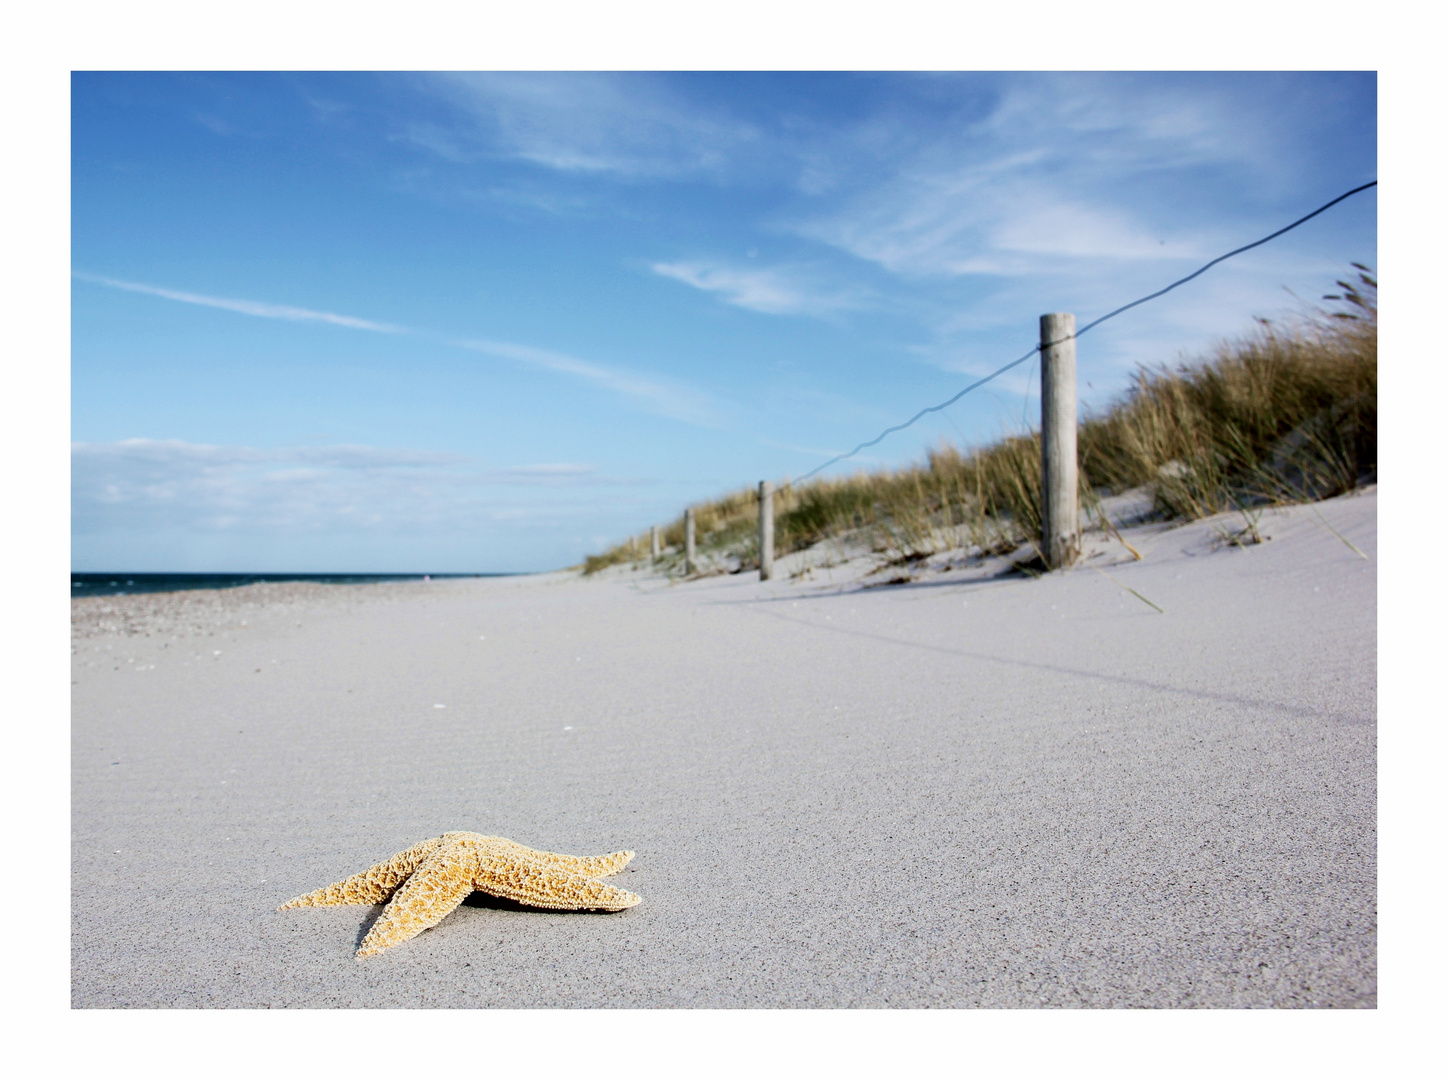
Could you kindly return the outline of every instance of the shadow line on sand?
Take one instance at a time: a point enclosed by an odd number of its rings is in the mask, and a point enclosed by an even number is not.
[[[828,625],[791,617],[783,612],[756,602],[749,606],[760,613],[798,626],[955,657],[1122,685],[1200,700],[1254,709],[1286,713],[1299,718],[1326,719],[1353,726],[1374,725],[1376,718],[1349,714],[1331,713],[1282,702],[1248,697],[1242,695],[1187,688],[1133,677],[1075,668],[1063,665],[952,648],[899,638],[883,634]]]

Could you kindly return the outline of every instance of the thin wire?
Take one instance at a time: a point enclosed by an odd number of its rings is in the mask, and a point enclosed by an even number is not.
[[[989,382],[1006,371],[1019,365],[1039,351],[1041,346],[1037,345],[1018,359],[1007,364],[967,387],[943,403],[923,409],[906,422],[887,429],[874,439],[856,446],[853,450],[833,458],[800,477],[795,483],[803,482],[834,463],[853,456],[861,450],[877,444],[887,436],[910,426],[926,414],[944,409],[971,391]]]
[[[1227,253],[1211,261],[1192,273],[1155,292],[1120,307],[1078,329],[1072,337],[1078,337],[1104,322],[1134,307],[1159,297],[1183,284],[1187,283],[1221,262],[1266,243],[1292,230],[1355,194],[1376,186],[1378,181],[1374,180],[1348,191],[1288,225],[1258,240]],[[925,415],[945,409],[967,394],[1027,360],[1042,349],[1061,343],[1053,340],[1044,346],[1038,344],[1027,353],[967,387],[943,403],[923,409],[904,423],[888,428],[874,439],[860,444],[850,451],[832,458],[801,476],[794,483],[802,483],[831,465],[855,455],[861,450],[877,444],[889,435],[909,427]]]
[[[1351,190],[1341,195],[1287,226],[1263,238],[1216,258],[1193,273],[1156,292],[1125,305],[1097,319],[1076,331],[1076,337],[1131,308],[1161,296],[1181,285],[1192,280],[1220,262],[1257,247],[1295,228],[1349,197],[1378,184],[1375,180]]]

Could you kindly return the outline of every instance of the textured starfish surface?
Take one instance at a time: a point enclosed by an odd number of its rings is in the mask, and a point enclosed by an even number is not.
[[[388,903],[355,954],[359,960],[405,941],[440,922],[475,890],[535,907],[558,910],[622,910],[640,903],[642,897],[597,880],[621,871],[635,854],[629,850],[596,857],[576,857],[531,849],[504,838],[468,832],[451,832],[419,843],[352,877],[290,900],[277,910],[301,907]]]

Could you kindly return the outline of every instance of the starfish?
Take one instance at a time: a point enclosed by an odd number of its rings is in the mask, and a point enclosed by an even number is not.
[[[594,857],[576,857],[531,849],[504,838],[468,832],[451,832],[423,841],[352,877],[290,900],[277,910],[301,907],[388,903],[355,954],[358,961],[409,939],[439,923],[474,890],[544,909],[620,911],[640,903],[642,897],[596,880],[619,872],[635,856],[632,850]]]

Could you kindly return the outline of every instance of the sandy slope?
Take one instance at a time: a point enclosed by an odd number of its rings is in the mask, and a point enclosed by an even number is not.
[[[240,589],[207,619],[81,615],[73,679],[73,1003],[77,1006],[1235,1006],[1376,1004],[1376,494],[1324,503],[1321,513],[1374,560],[1362,561],[1302,507],[1262,518],[1271,541],[1251,549],[1213,548],[1211,522],[1126,534],[1148,557],[1109,572],[1165,609],[1161,615],[1089,569],[1035,580],[933,572],[914,585],[840,590],[848,573],[760,585],[752,573],[669,586],[655,577],[490,579],[246,601]],[[640,852],[619,883],[645,900],[621,915],[537,913],[468,903],[431,932],[362,964],[351,957],[374,909],[273,910],[284,899],[342,877],[431,834],[479,830],[567,853]]]

